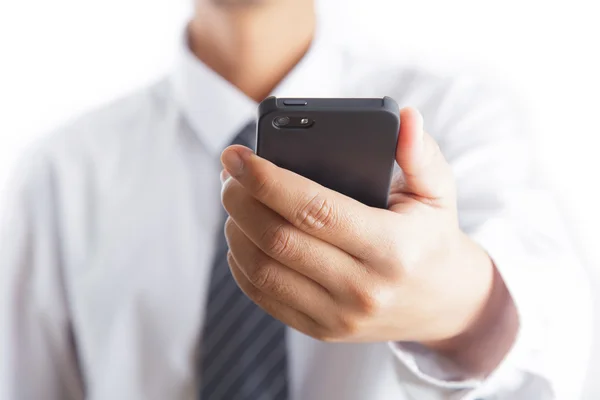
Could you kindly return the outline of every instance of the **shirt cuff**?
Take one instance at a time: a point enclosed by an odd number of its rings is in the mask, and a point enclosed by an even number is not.
[[[473,390],[481,385],[481,380],[475,379],[470,379],[455,365],[449,360],[424,346],[417,343],[409,342],[389,342],[390,347],[397,358],[414,376],[424,383],[442,389],[467,390]]]

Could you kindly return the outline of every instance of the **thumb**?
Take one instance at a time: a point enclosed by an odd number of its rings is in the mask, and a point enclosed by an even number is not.
[[[454,196],[454,181],[451,169],[441,152],[438,145],[432,137],[424,132],[423,117],[415,108],[405,108],[400,111],[401,124],[396,154],[396,160],[403,173],[402,183],[399,188],[399,192],[410,194],[427,200],[441,201]]]

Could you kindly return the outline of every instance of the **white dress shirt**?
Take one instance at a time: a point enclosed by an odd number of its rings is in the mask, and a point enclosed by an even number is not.
[[[157,84],[78,119],[41,142],[27,155],[12,187],[0,239],[0,400],[197,399],[198,342],[202,327],[215,236],[220,220],[220,152],[255,115],[257,104],[193,57],[185,46],[173,75]],[[413,105],[424,113],[426,128],[437,140],[457,176],[461,228],[489,252],[506,282],[520,313],[520,330],[514,346],[499,368],[485,381],[470,380],[438,356],[418,346],[383,343],[361,344],[325,344],[290,329],[288,337],[291,400],[509,399],[514,400],[578,399],[590,342],[588,290],[551,198],[532,181],[526,130],[510,98],[467,79],[441,77],[425,71],[350,54],[319,37],[306,56],[272,94],[289,97],[394,97],[401,106]]]

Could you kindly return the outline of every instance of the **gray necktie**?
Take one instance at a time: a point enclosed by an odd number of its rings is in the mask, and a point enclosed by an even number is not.
[[[249,299],[238,287],[230,272],[226,257],[228,249],[222,229],[225,217],[218,236],[216,253],[210,282],[205,323],[201,344],[200,400],[287,400],[287,368],[285,334],[285,325],[269,315]],[[234,140],[233,144],[241,144],[254,149],[255,127],[254,123],[244,128]]]

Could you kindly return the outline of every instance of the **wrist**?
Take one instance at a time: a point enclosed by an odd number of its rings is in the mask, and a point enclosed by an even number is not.
[[[517,334],[519,322],[515,306],[502,278],[486,252],[464,235],[469,242],[460,247],[465,251],[465,245],[472,249],[469,257],[463,257],[463,260],[474,260],[473,268],[478,269],[475,275],[481,279],[473,279],[475,291],[471,305],[462,308],[468,310],[463,316],[465,322],[457,334],[447,339],[423,344],[454,362],[458,367],[471,376],[478,377],[485,377],[495,369],[504,358],[512,346]]]

